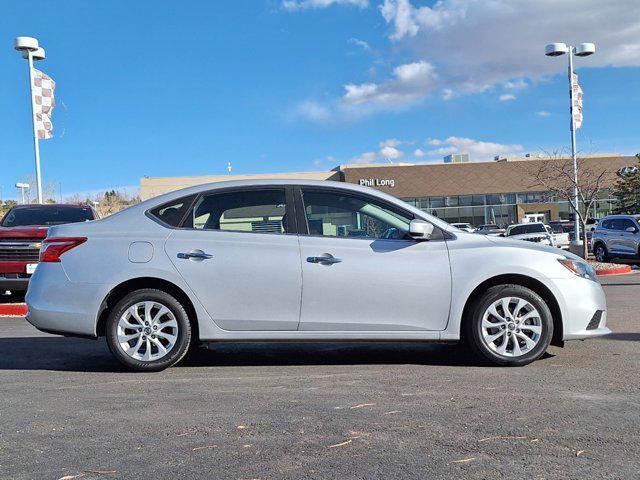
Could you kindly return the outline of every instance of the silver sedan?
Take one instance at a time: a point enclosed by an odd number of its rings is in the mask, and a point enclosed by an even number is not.
[[[550,345],[607,334],[605,297],[592,268],[582,259],[559,250],[529,243],[466,233],[395,198],[372,189],[343,183],[274,180],[225,182],[194,187],[160,196],[98,221],[52,227],[41,251],[41,262],[30,283],[27,298],[29,323],[46,332],[89,337],[105,336],[112,354],[131,370],[158,371],[178,363],[194,344],[219,341],[403,341],[462,342],[483,361],[499,365],[524,365],[540,357]]]

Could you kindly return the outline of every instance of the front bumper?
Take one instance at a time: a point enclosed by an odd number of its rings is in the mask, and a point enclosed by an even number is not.
[[[599,283],[577,276],[573,278],[554,280],[553,284],[559,291],[556,297],[560,304],[563,320],[563,334],[562,339],[566,341],[597,337],[609,334],[611,330],[606,327],[607,317],[607,310],[605,294]],[[602,312],[596,328],[587,328],[598,310]]]

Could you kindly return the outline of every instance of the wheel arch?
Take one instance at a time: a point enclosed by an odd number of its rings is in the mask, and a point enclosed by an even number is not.
[[[557,346],[563,346],[563,328],[562,313],[558,302],[554,294],[541,281],[529,276],[518,274],[505,274],[492,277],[484,281],[475,288],[466,300],[462,316],[462,323],[468,321],[471,308],[476,299],[489,288],[497,285],[508,284],[513,284],[523,286],[532,290],[542,297],[547,304],[550,310],[552,315],[554,331],[551,344]]]
[[[99,337],[105,335],[105,329],[106,321],[110,312],[115,306],[124,296],[133,291],[146,288],[152,288],[164,291],[175,297],[184,307],[188,315],[192,330],[192,335],[195,340],[199,340],[199,331],[196,310],[191,300],[183,290],[172,282],[156,277],[139,277],[124,281],[112,289],[103,300],[100,306],[98,316],[96,327],[96,335]]]

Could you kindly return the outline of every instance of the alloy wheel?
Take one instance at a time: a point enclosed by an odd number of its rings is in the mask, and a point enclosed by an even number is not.
[[[539,312],[530,302],[518,297],[503,297],[493,302],[485,311],[482,318],[481,328],[483,341],[492,351],[501,356],[508,357],[519,357],[532,351],[540,341],[542,333],[542,320]]]
[[[118,321],[117,330],[118,343],[123,352],[134,359],[144,361],[154,361],[163,358],[174,348],[178,337],[178,323],[172,311],[164,305],[155,301],[145,301],[136,303],[125,310]]]
[[[598,262],[604,262],[605,258],[605,251],[603,246],[599,245],[596,248],[595,253],[595,257]]]

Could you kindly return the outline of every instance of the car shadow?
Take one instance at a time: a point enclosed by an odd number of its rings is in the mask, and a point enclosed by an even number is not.
[[[195,348],[177,367],[283,366],[326,365],[411,365],[434,366],[483,366],[477,359],[456,345],[417,343],[268,343],[215,343],[206,348]],[[104,339],[92,340],[52,336],[42,337],[24,337],[0,338],[0,370],[42,370],[80,372],[117,372],[126,370],[111,355]],[[547,353],[543,358],[550,358],[554,356]]]

